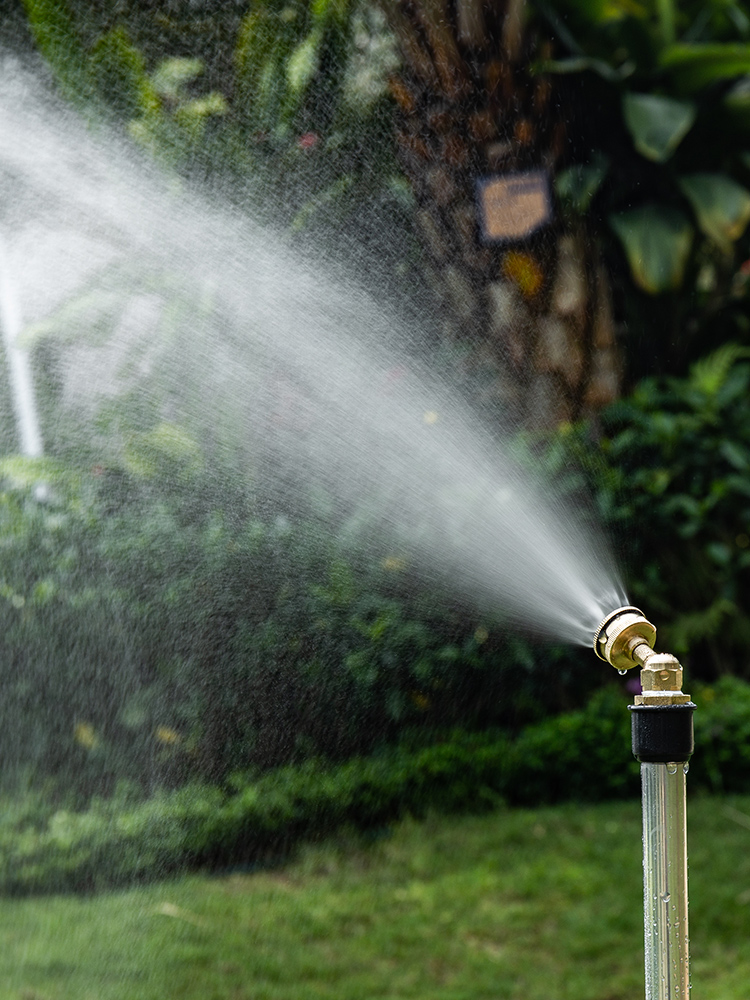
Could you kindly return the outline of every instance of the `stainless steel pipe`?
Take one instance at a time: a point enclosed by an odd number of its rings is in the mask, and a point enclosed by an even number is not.
[[[688,910],[686,819],[686,762],[641,763],[643,830],[645,984],[645,1000],[688,1000],[690,988]]]
[[[637,607],[628,606],[611,611],[594,634],[594,649],[598,656],[622,672],[640,665],[641,692],[631,707],[633,753],[641,763],[643,834],[645,979],[645,1000],[688,1000],[690,988],[688,914],[686,814],[686,777],[689,758],[693,750],[692,714],[695,706],[682,690],[682,667],[674,656],[654,652],[656,630]]]

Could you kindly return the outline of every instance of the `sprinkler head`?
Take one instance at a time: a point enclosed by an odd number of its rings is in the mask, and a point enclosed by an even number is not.
[[[637,666],[641,667],[642,694],[635,696],[635,704],[641,706],[670,706],[690,703],[690,698],[682,692],[682,668],[677,659],[670,654],[654,652],[656,630],[639,609],[632,606],[626,606],[615,610],[606,616],[595,632],[593,646],[597,656],[622,672]]]
[[[627,670],[642,664],[652,652],[656,637],[656,627],[649,622],[638,608],[631,606],[626,606],[617,609],[606,616],[595,632],[593,644],[596,655],[619,670]]]

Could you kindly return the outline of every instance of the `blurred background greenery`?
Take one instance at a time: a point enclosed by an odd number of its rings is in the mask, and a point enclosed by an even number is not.
[[[681,656],[693,685],[704,685],[695,786],[750,791],[744,739],[750,724],[750,259],[750,11],[745,4],[572,0],[515,4],[333,0],[235,0],[231,2],[26,0],[8,7],[3,46],[53,79],[61,94],[93,123],[105,121],[170,173],[249,209],[300,247],[351,257],[360,281],[434,317],[435,335],[418,349],[469,398],[483,422],[516,421],[518,453],[572,498],[589,491],[623,565],[630,597],[657,622],[663,645]],[[189,428],[144,408],[136,392],[109,403],[99,427],[129,442],[105,461],[60,424],[54,361],[71,328],[95,322],[112,335],[114,316],[88,290],[31,333],[49,457],[34,463],[14,455],[12,419],[5,392],[0,504],[0,749],[4,792],[27,797],[6,811],[4,883],[15,890],[121,880],[193,862],[244,860],[345,820],[374,826],[402,813],[633,794],[638,774],[628,756],[626,693],[587,652],[536,642],[446,589],[423,584],[398,553],[381,548],[374,524],[337,517],[314,491],[285,504],[225,469]],[[482,244],[473,193],[480,177],[542,166],[550,177],[555,219],[541,232],[512,248]],[[33,493],[40,477],[53,488],[54,500],[40,504]],[[513,321],[497,319],[500,300]]]

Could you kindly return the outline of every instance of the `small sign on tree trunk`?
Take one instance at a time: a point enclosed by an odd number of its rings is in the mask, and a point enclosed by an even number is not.
[[[477,182],[477,197],[480,231],[483,241],[491,243],[512,242],[522,240],[530,236],[552,219],[552,206],[547,173],[543,169],[483,178]]]

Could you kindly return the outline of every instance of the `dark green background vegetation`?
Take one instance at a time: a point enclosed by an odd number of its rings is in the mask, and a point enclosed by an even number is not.
[[[6,457],[0,466],[0,751],[6,788],[40,788],[43,801],[9,822],[4,877],[7,888],[95,884],[100,865],[116,879],[148,874],[191,860],[218,863],[282,848],[303,830],[328,831],[343,819],[372,826],[408,810],[630,793],[634,788],[622,691],[607,689],[585,710],[588,693],[613,681],[588,651],[542,646],[453,595],[421,584],[399,554],[383,548],[368,521],[333,517],[319,496],[301,497],[292,511],[269,509],[247,485],[198,460],[188,432],[161,433],[157,424],[141,434],[138,455],[101,465],[64,447],[42,464]],[[522,438],[518,448],[570,495],[589,489],[624,566],[631,598],[657,620],[665,645],[683,657],[692,684],[711,682],[701,706],[696,784],[748,791],[743,743],[750,720],[748,681],[750,530],[750,387],[747,246],[749,16],[740,4],[672,11],[666,3],[611,17],[594,4],[536,10],[542,30],[558,34],[558,57],[547,69],[565,78],[581,123],[568,171],[557,178],[560,210],[592,222],[604,246],[623,316],[630,385],[626,397],[589,424]],[[408,285],[417,252],[408,189],[396,168],[391,142],[391,108],[384,84],[391,58],[385,26],[374,8],[331,0],[222,5],[221,13],[179,4],[91,4],[28,0],[16,15],[16,48],[41,51],[65,95],[91,117],[104,116],[170,169],[252,205],[304,242],[371,240],[394,284]],[[55,499],[39,505],[32,490],[42,477]],[[671,107],[674,129],[653,129]],[[50,369],[41,346],[40,385]],[[78,816],[59,810],[94,802]]]

